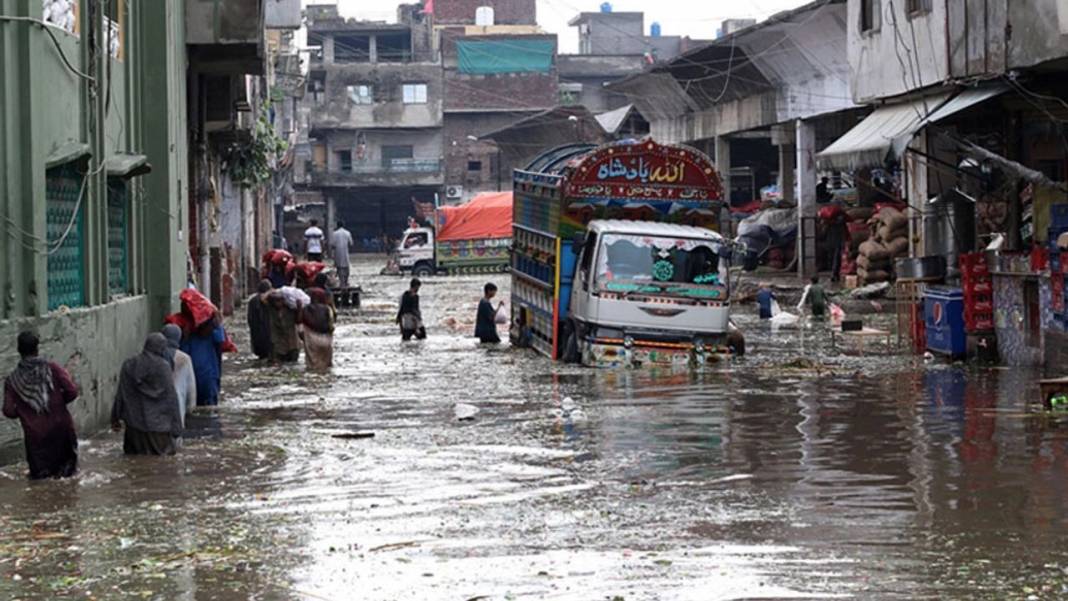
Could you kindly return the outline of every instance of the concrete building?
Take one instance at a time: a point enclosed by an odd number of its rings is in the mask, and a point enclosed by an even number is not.
[[[614,12],[608,4],[599,12],[583,12],[569,22],[569,26],[577,28],[579,36],[579,55],[625,56],[648,56],[652,61],[661,60],[668,60],[679,54],[682,48],[683,38],[679,36],[665,36],[661,34],[660,24],[653,23],[648,35],[645,31],[644,12]]]
[[[87,434],[102,425],[109,413],[122,360],[140,351],[145,336],[175,305],[186,276],[185,247],[189,217],[181,200],[189,192],[186,105],[184,3],[179,0],[110,3],[111,10],[101,14],[102,3],[78,2],[72,11],[44,10],[42,0],[16,1],[0,1],[0,90],[0,185],[0,366],[0,374],[8,374],[18,362],[14,339],[20,330],[36,329],[42,338],[44,354],[67,367],[81,387],[81,399],[71,406],[80,431]],[[17,422],[1,420],[0,453],[17,449],[21,436]],[[37,23],[44,18],[56,42]]]
[[[403,231],[416,203],[435,202],[444,184],[442,149],[444,90],[442,66],[431,46],[430,21],[418,5],[401,5],[396,24],[341,19],[334,5],[308,7],[308,44],[320,49],[311,55],[305,104],[307,108],[308,150],[297,163],[296,187],[315,192],[327,203],[330,226],[341,217],[357,240],[380,237],[384,233],[396,237]]]
[[[816,169],[814,155],[857,122],[860,114],[850,89],[851,74],[848,53],[846,0],[818,0],[722,37],[643,73],[607,86],[611,91],[626,96],[649,122],[652,136],[661,143],[687,143],[714,156],[726,190],[730,190],[731,202],[750,202],[762,187],[778,183],[785,202],[798,204],[800,271],[811,274],[816,268],[815,203]],[[732,180],[732,172],[745,171],[747,184]]]
[[[1068,55],[1068,5],[1057,0],[956,2],[849,0],[847,14],[851,84],[854,100],[875,106],[870,116],[817,156],[822,166],[857,172],[878,167],[900,174],[897,194],[909,201],[911,253],[915,256],[945,257],[951,280],[957,274],[957,254],[977,249],[997,233],[1004,236],[1003,250],[1027,252],[1047,246],[1068,224],[1054,220],[1055,207],[1068,216],[1067,149],[1063,139],[1066,111],[1063,58]],[[1038,364],[1068,343],[1064,330],[1063,299],[1059,308],[1051,299],[1063,296],[1063,280],[1045,270],[1006,265],[992,267],[997,346],[1005,363]]]
[[[191,155],[189,215],[194,226],[189,235],[189,250],[195,266],[190,278],[226,314],[232,313],[235,304],[258,280],[259,257],[271,246],[274,228],[274,200],[269,192],[274,162],[275,131],[271,123],[271,89],[274,84],[274,63],[281,48],[278,31],[299,28],[292,5],[300,0],[221,0],[213,2],[189,2],[185,12],[188,52],[189,123]],[[268,19],[278,29],[269,37],[265,25]]]
[[[557,106],[559,99],[559,83],[556,36],[546,34],[536,26],[535,1],[501,0],[470,1],[434,2],[435,45],[441,52],[445,87],[443,136],[445,163],[444,202],[454,203],[468,200],[480,192],[507,189],[510,185],[511,171],[503,161],[497,146],[483,135]]]
[[[558,60],[560,79],[561,104],[580,104],[595,113],[615,110],[631,103],[625,96],[607,89],[608,84],[638,73],[659,62],[666,62],[702,43],[686,37],[663,35],[659,23],[651,24],[649,32],[645,31],[644,12],[613,12],[606,6],[601,12],[584,12],[572,19],[568,24],[577,30],[579,38],[579,53],[574,55],[561,55]]]

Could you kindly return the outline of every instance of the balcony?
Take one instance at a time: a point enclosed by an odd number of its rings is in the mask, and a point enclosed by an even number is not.
[[[439,186],[444,183],[443,162],[439,159],[393,159],[387,162],[374,164],[354,164],[350,168],[333,170],[315,169],[311,171],[311,183],[316,186],[331,187],[361,187],[365,186],[382,187],[409,186]]]

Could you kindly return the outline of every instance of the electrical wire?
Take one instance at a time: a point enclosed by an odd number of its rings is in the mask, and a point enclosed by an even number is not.
[[[31,23],[40,26],[47,34],[50,38],[62,61],[66,68],[76,75],[88,81],[95,83],[95,78],[81,71],[74,67],[66,55],[52,30],[55,26],[43,20],[30,17],[0,15],[0,21],[23,22]]]

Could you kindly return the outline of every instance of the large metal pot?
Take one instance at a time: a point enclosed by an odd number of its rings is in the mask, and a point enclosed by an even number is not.
[[[895,272],[898,280],[918,280],[943,279],[946,274],[946,260],[944,256],[928,256],[924,257],[898,259],[895,264]]]

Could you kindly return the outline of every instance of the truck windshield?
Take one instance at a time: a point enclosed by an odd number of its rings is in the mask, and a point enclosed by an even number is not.
[[[719,254],[720,246],[718,242],[706,240],[629,235],[605,234],[603,238],[597,262],[597,285],[599,289],[622,293],[637,292],[653,294],[671,294],[719,299],[724,299],[728,294],[728,264]]]

